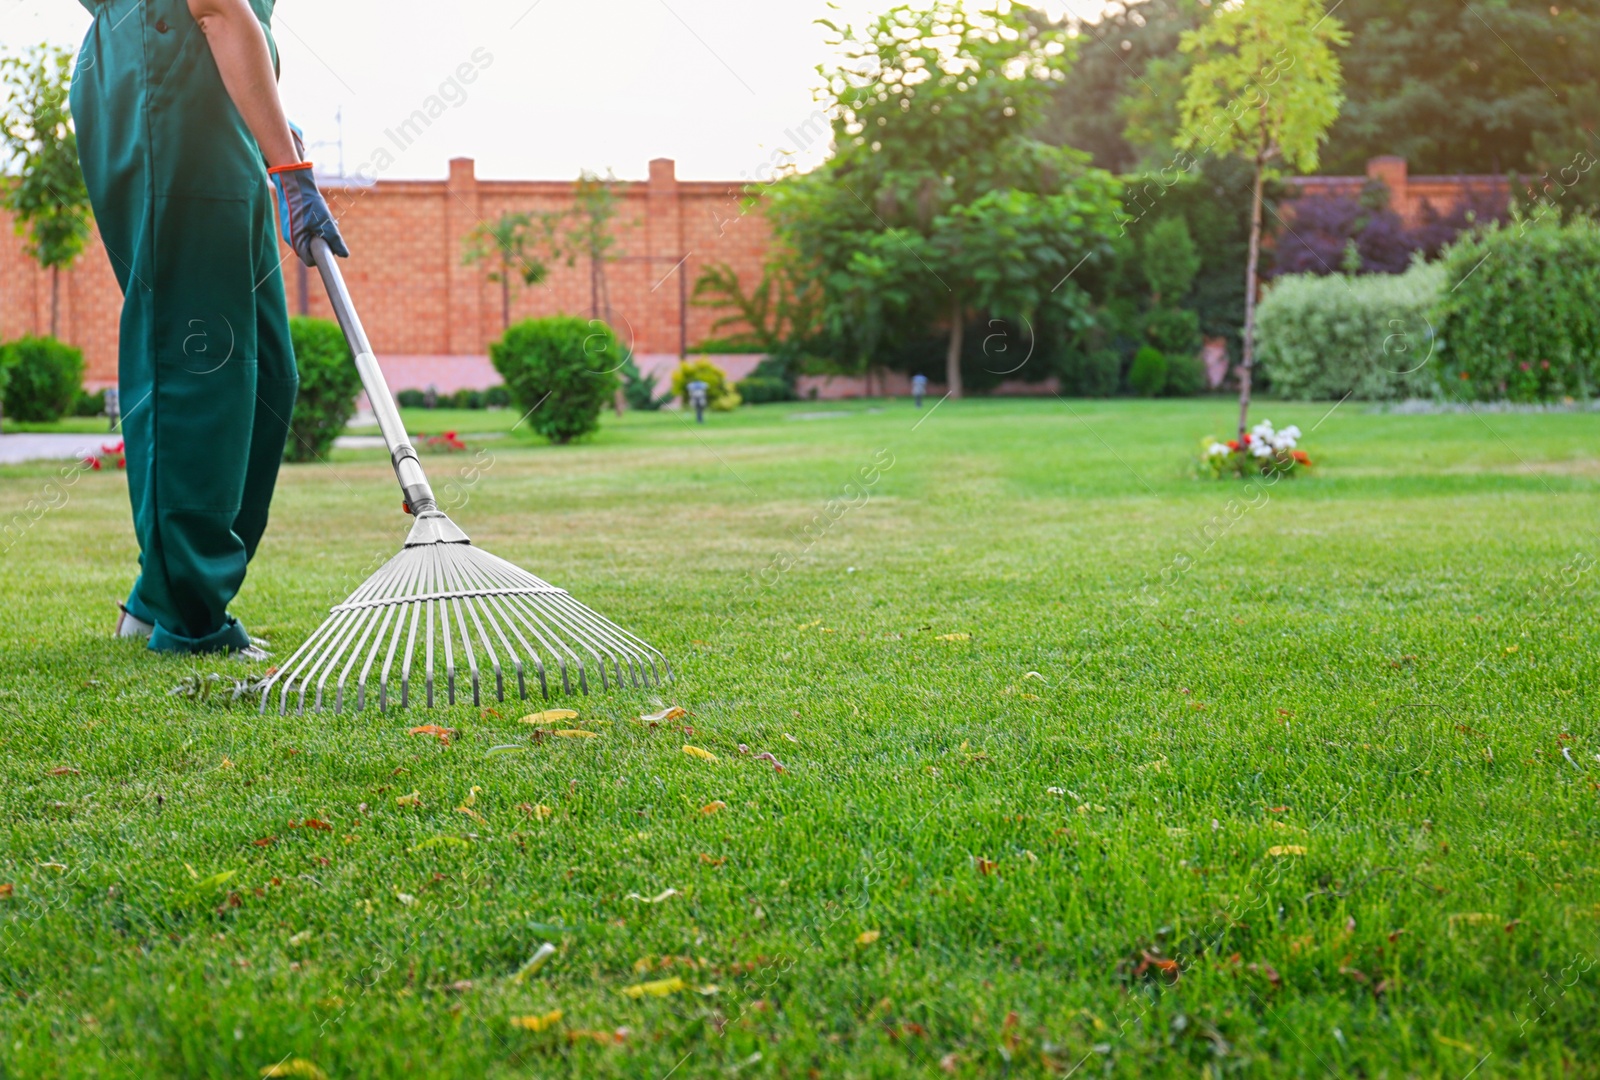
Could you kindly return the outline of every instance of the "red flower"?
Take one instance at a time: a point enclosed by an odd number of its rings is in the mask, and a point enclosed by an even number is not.
[[[1470,376],[1468,372],[1462,371],[1459,376],[1461,380],[1465,381],[1470,379]]]
[[[1236,452],[1240,450],[1240,444],[1235,440],[1229,440],[1226,444],[1230,450]]]
[[[126,457],[119,457],[116,464],[118,469],[125,469],[126,463]]]
[[[1519,364],[1519,369],[1525,372],[1530,370],[1531,366],[1528,362],[1524,361]]]
[[[1311,459],[1305,451],[1296,449],[1291,452],[1291,455],[1296,462],[1307,467],[1312,465]]]
[[[1248,446],[1252,440],[1252,435],[1247,433],[1243,436],[1242,440],[1244,444]]]

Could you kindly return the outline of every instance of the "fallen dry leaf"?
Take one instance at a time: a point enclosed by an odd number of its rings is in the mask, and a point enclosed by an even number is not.
[[[714,754],[701,748],[686,744],[681,748],[684,753],[702,760],[713,762],[719,761],[719,758]]]
[[[785,766],[770,752],[764,752],[757,755],[754,760],[761,760],[766,761],[772,764],[776,772],[783,773],[787,771]]]
[[[1501,922],[1501,917],[1494,913],[1482,912],[1469,912],[1449,915],[1447,924],[1450,931],[1453,933],[1458,923],[1464,923],[1471,926],[1476,926]]]
[[[706,853],[700,853],[699,858],[702,863],[710,866],[717,867],[724,865],[726,861],[726,857],[714,857]]]
[[[524,724],[535,725],[549,725],[557,722],[577,719],[579,715],[575,710],[565,709],[554,709],[535,713],[522,717],[519,722]]]
[[[553,732],[555,736],[563,738],[590,739],[599,737],[598,733],[584,730],[574,729],[564,729]]]
[[[531,807],[531,812],[538,820],[546,820],[552,816],[554,809],[541,803]]]
[[[628,1032],[627,1028],[620,1028],[613,1032],[585,1029],[577,1029],[567,1032],[568,1041],[574,1043],[584,1040],[589,1040],[604,1045],[613,1045],[623,1043]]]
[[[329,823],[316,818],[307,818],[302,821],[296,821],[292,820],[288,822],[288,828],[305,828],[322,831],[333,831],[333,826]]]
[[[80,771],[75,768],[63,766],[50,770],[48,775],[53,776],[76,775],[81,775]]]
[[[635,999],[640,999],[646,996],[662,997],[688,989],[688,985],[680,976],[638,984],[621,988],[620,992],[626,996]]]
[[[715,800],[700,808],[700,813],[707,816],[715,814],[727,807],[727,804],[721,800]]]
[[[0,884],[0,899],[10,899],[14,894],[14,885],[10,883]]]
[[[640,720],[649,723],[657,723],[687,717],[687,711],[678,706],[671,706],[657,713],[640,716]]]
[[[627,899],[649,904],[657,904],[680,894],[676,888],[669,888],[653,897],[647,898],[637,893],[631,893],[625,898]]]
[[[397,806],[413,806],[420,807],[421,804],[420,791],[415,790],[411,793],[403,796],[397,797],[396,802]]]
[[[271,845],[276,842],[277,838],[275,835],[262,838],[252,841],[252,846],[262,847],[266,847]]]
[[[981,856],[975,858],[974,865],[980,873],[986,876],[992,873],[997,868],[998,863]]]
[[[456,812],[460,813],[483,825],[489,824],[486,818],[477,811],[468,806],[464,805],[456,808]]]
[[[521,984],[529,977],[537,973],[558,950],[554,944],[545,941],[511,978],[512,984]]]
[[[513,1017],[509,1020],[512,1027],[535,1032],[544,1031],[561,1021],[564,1014],[562,1010],[557,1009],[543,1015],[533,1015]]]
[[[968,633],[949,633],[935,636],[937,640],[955,642],[970,640],[971,635]]]
[[[1302,856],[1306,854],[1306,848],[1302,845],[1277,845],[1268,849],[1266,854],[1271,857],[1296,856]]]
[[[862,932],[855,940],[857,945],[862,947],[869,946],[879,940],[882,932],[875,930]]]
[[[437,737],[442,745],[449,745],[452,738],[456,737],[458,733],[456,730],[430,724],[411,728],[409,732],[412,735],[425,735]]]
[[[328,1080],[326,1073],[310,1061],[300,1058],[293,1058],[286,1061],[263,1067],[259,1070],[259,1077],[266,1078],[297,1078],[297,1080]]]

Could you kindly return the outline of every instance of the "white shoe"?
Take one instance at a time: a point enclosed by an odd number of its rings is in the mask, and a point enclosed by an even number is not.
[[[119,614],[114,633],[114,637],[118,639],[129,638],[143,638],[148,639],[153,633],[154,627],[132,615],[126,608],[118,604]]]

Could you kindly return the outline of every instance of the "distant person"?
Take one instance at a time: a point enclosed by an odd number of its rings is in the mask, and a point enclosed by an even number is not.
[[[911,383],[916,408],[921,409],[926,392],[928,381],[927,377],[919,373],[913,376]]]
[[[121,610],[115,635],[148,638],[151,650],[179,653],[236,652],[254,660],[264,656],[229,609],[263,534],[298,387],[280,264],[279,234],[309,266],[312,238],[321,236],[341,257],[349,254],[277,97],[277,52],[269,27],[275,0],[79,0],[95,18],[80,52],[70,96],[83,172],[98,226],[124,296],[119,353],[120,402],[135,530],[141,551],[139,576]]]

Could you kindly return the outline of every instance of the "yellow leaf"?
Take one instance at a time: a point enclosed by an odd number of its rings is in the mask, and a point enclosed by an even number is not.
[[[470,788],[469,794],[464,801],[463,806],[470,807],[475,806],[477,795],[482,791],[481,787],[475,785]]]
[[[512,1027],[535,1032],[543,1031],[560,1022],[564,1015],[562,1010],[557,1009],[543,1015],[533,1015],[513,1017],[509,1020]]]
[[[288,939],[287,944],[293,947],[295,947],[308,943],[314,936],[314,931],[310,930],[304,930],[293,935]]]
[[[299,1058],[293,1058],[286,1061],[263,1067],[258,1071],[261,1078],[299,1078],[299,1080],[328,1080],[326,1073],[310,1061]]]
[[[716,984],[710,984],[706,986],[697,988],[695,992],[703,996],[712,996],[720,992],[720,987]]]
[[[1449,929],[1453,932],[1458,922],[1473,926],[1495,923],[1499,923],[1501,919],[1497,914],[1484,912],[1469,912],[1450,915],[1447,920]]]
[[[674,888],[669,888],[654,897],[647,898],[637,893],[631,893],[625,898],[627,899],[650,904],[655,904],[660,903],[674,896],[680,895],[679,891]]]
[[[707,761],[716,762],[720,759],[714,754],[706,750],[690,745],[685,744],[682,748],[683,752],[689,755]]]
[[[1165,771],[1170,767],[1167,758],[1163,757],[1155,761],[1137,767],[1136,771],[1142,772],[1149,771],[1158,773]]]
[[[1269,848],[1266,853],[1269,857],[1296,856],[1302,856],[1306,854],[1306,848],[1301,845],[1280,845]]]
[[[811,622],[799,625],[799,629],[803,630],[816,628],[816,627],[821,626],[824,620],[818,619]]]
[[[217,768],[224,770],[235,768],[235,763],[231,761],[231,759],[225,756]]]
[[[937,640],[956,642],[970,640],[971,635],[968,633],[948,633],[950,634],[937,635]]]
[[[577,719],[579,715],[576,711],[568,709],[554,709],[531,714],[520,719],[520,723],[532,725],[549,725],[557,722]]]
[[[557,730],[553,734],[558,737],[566,738],[589,739],[598,737],[598,733],[583,730],[573,729],[567,729],[563,730]]]
[[[554,812],[552,808],[541,803],[534,806],[534,816],[540,820],[545,820],[551,817]]]
[[[1045,681],[1043,676],[1038,671],[1029,671],[1024,676],[1024,681],[1030,679],[1034,679],[1042,682]]]
[[[700,808],[700,812],[704,815],[712,815],[726,808],[727,804],[721,800],[715,800]]]
[[[1477,1055],[1478,1051],[1475,1047],[1468,1043],[1449,1038],[1436,1033],[1435,1038],[1439,1043],[1465,1052],[1472,1055]]]
[[[411,793],[403,796],[397,797],[396,804],[403,807],[410,806],[421,806],[420,791],[415,790]]]
[[[640,716],[640,721],[656,723],[687,717],[687,712],[679,706],[671,706],[657,713]]]
[[[1275,819],[1269,819],[1268,823],[1269,827],[1277,831],[1283,832],[1298,833],[1305,834],[1307,830]]]
[[[37,864],[42,868],[53,870],[60,874],[68,870],[68,865],[59,862],[47,861]],[[225,880],[230,877],[238,871],[229,871],[221,880]]]
[[[680,976],[666,979],[648,982],[622,988],[620,992],[631,998],[640,999],[646,996],[662,997],[685,990],[689,987]]]
[[[863,947],[868,946],[879,940],[882,932],[875,930],[862,932],[856,939],[856,944]]]

